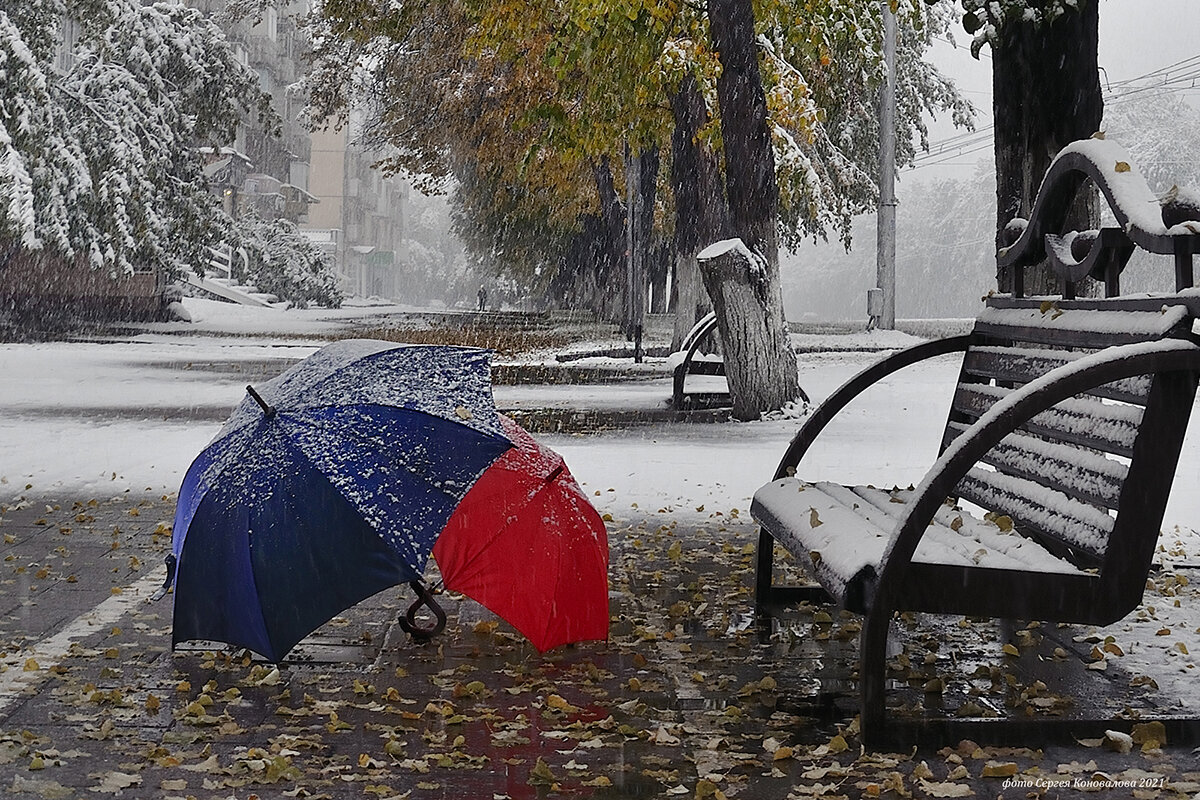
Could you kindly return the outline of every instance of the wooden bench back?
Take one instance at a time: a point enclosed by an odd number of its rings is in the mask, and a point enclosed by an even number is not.
[[[1104,385],[1091,394],[1072,398],[1037,416],[1001,442],[957,486],[958,497],[1013,521],[1018,531],[1081,567],[1105,566],[1106,559],[1150,563],[1195,390],[1194,377],[1151,374]],[[1036,299],[990,298],[972,333],[973,340],[965,356],[942,443],[943,449],[1003,396],[1061,365],[1102,348],[1159,339],[1190,330],[1192,318],[1186,307],[1116,300],[1040,302]],[[1161,469],[1151,462],[1162,454]]]

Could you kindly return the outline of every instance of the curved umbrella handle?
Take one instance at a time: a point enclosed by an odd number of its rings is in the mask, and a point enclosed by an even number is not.
[[[427,641],[444,629],[447,619],[446,614],[423,583],[413,580],[409,584],[418,597],[398,621],[401,628],[419,641]],[[428,627],[420,625],[416,620],[416,616],[422,606],[426,606],[435,615],[435,621]]]
[[[170,590],[175,578],[177,560],[174,554],[168,554],[165,559],[166,569],[166,577],[164,583],[148,600],[152,602],[161,600]]]

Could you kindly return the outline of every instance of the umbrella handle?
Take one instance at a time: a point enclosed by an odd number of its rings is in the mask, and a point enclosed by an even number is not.
[[[401,628],[419,641],[427,641],[444,629],[447,619],[446,614],[423,583],[413,580],[409,584],[418,597],[398,621]],[[417,623],[416,616],[422,606],[426,606],[434,615],[436,619],[428,628]]]
[[[157,601],[162,599],[169,591],[173,583],[175,576],[177,559],[173,554],[168,554],[165,559],[166,567],[166,577],[163,585],[150,597],[150,601]]]

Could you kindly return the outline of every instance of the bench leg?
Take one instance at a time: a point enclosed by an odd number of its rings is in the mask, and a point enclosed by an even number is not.
[[[756,610],[760,609],[765,604],[771,602],[771,596],[773,587],[774,539],[766,530],[760,527],[756,553],[756,583],[755,590]]]
[[[819,604],[832,603],[833,599],[823,587],[817,585],[807,586],[783,586],[775,585],[773,579],[774,555],[775,540],[765,529],[760,528],[756,554],[755,611],[760,612],[764,606],[773,604],[784,605],[805,602]]]
[[[880,742],[883,734],[886,711],[885,703],[887,639],[889,631],[891,613],[873,607],[864,618],[862,632],[860,636],[860,653],[859,676],[861,699],[860,724],[863,742],[869,746]]]

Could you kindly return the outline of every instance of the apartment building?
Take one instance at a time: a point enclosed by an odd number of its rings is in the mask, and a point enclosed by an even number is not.
[[[305,99],[296,86],[306,67],[307,44],[301,21],[311,10],[310,0],[298,0],[266,9],[261,19],[222,24],[238,56],[256,71],[282,122],[278,138],[252,119],[240,129],[236,142],[207,154],[209,182],[233,217],[252,211],[265,218],[285,218],[297,224],[313,240],[332,253],[346,295],[396,299],[398,260],[404,229],[405,183],[387,178],[371,167],[378,158],[355,143],[352,128],[312,132],[302,118]],[[206,14],[221,14],[228,0],[189,0]]]

